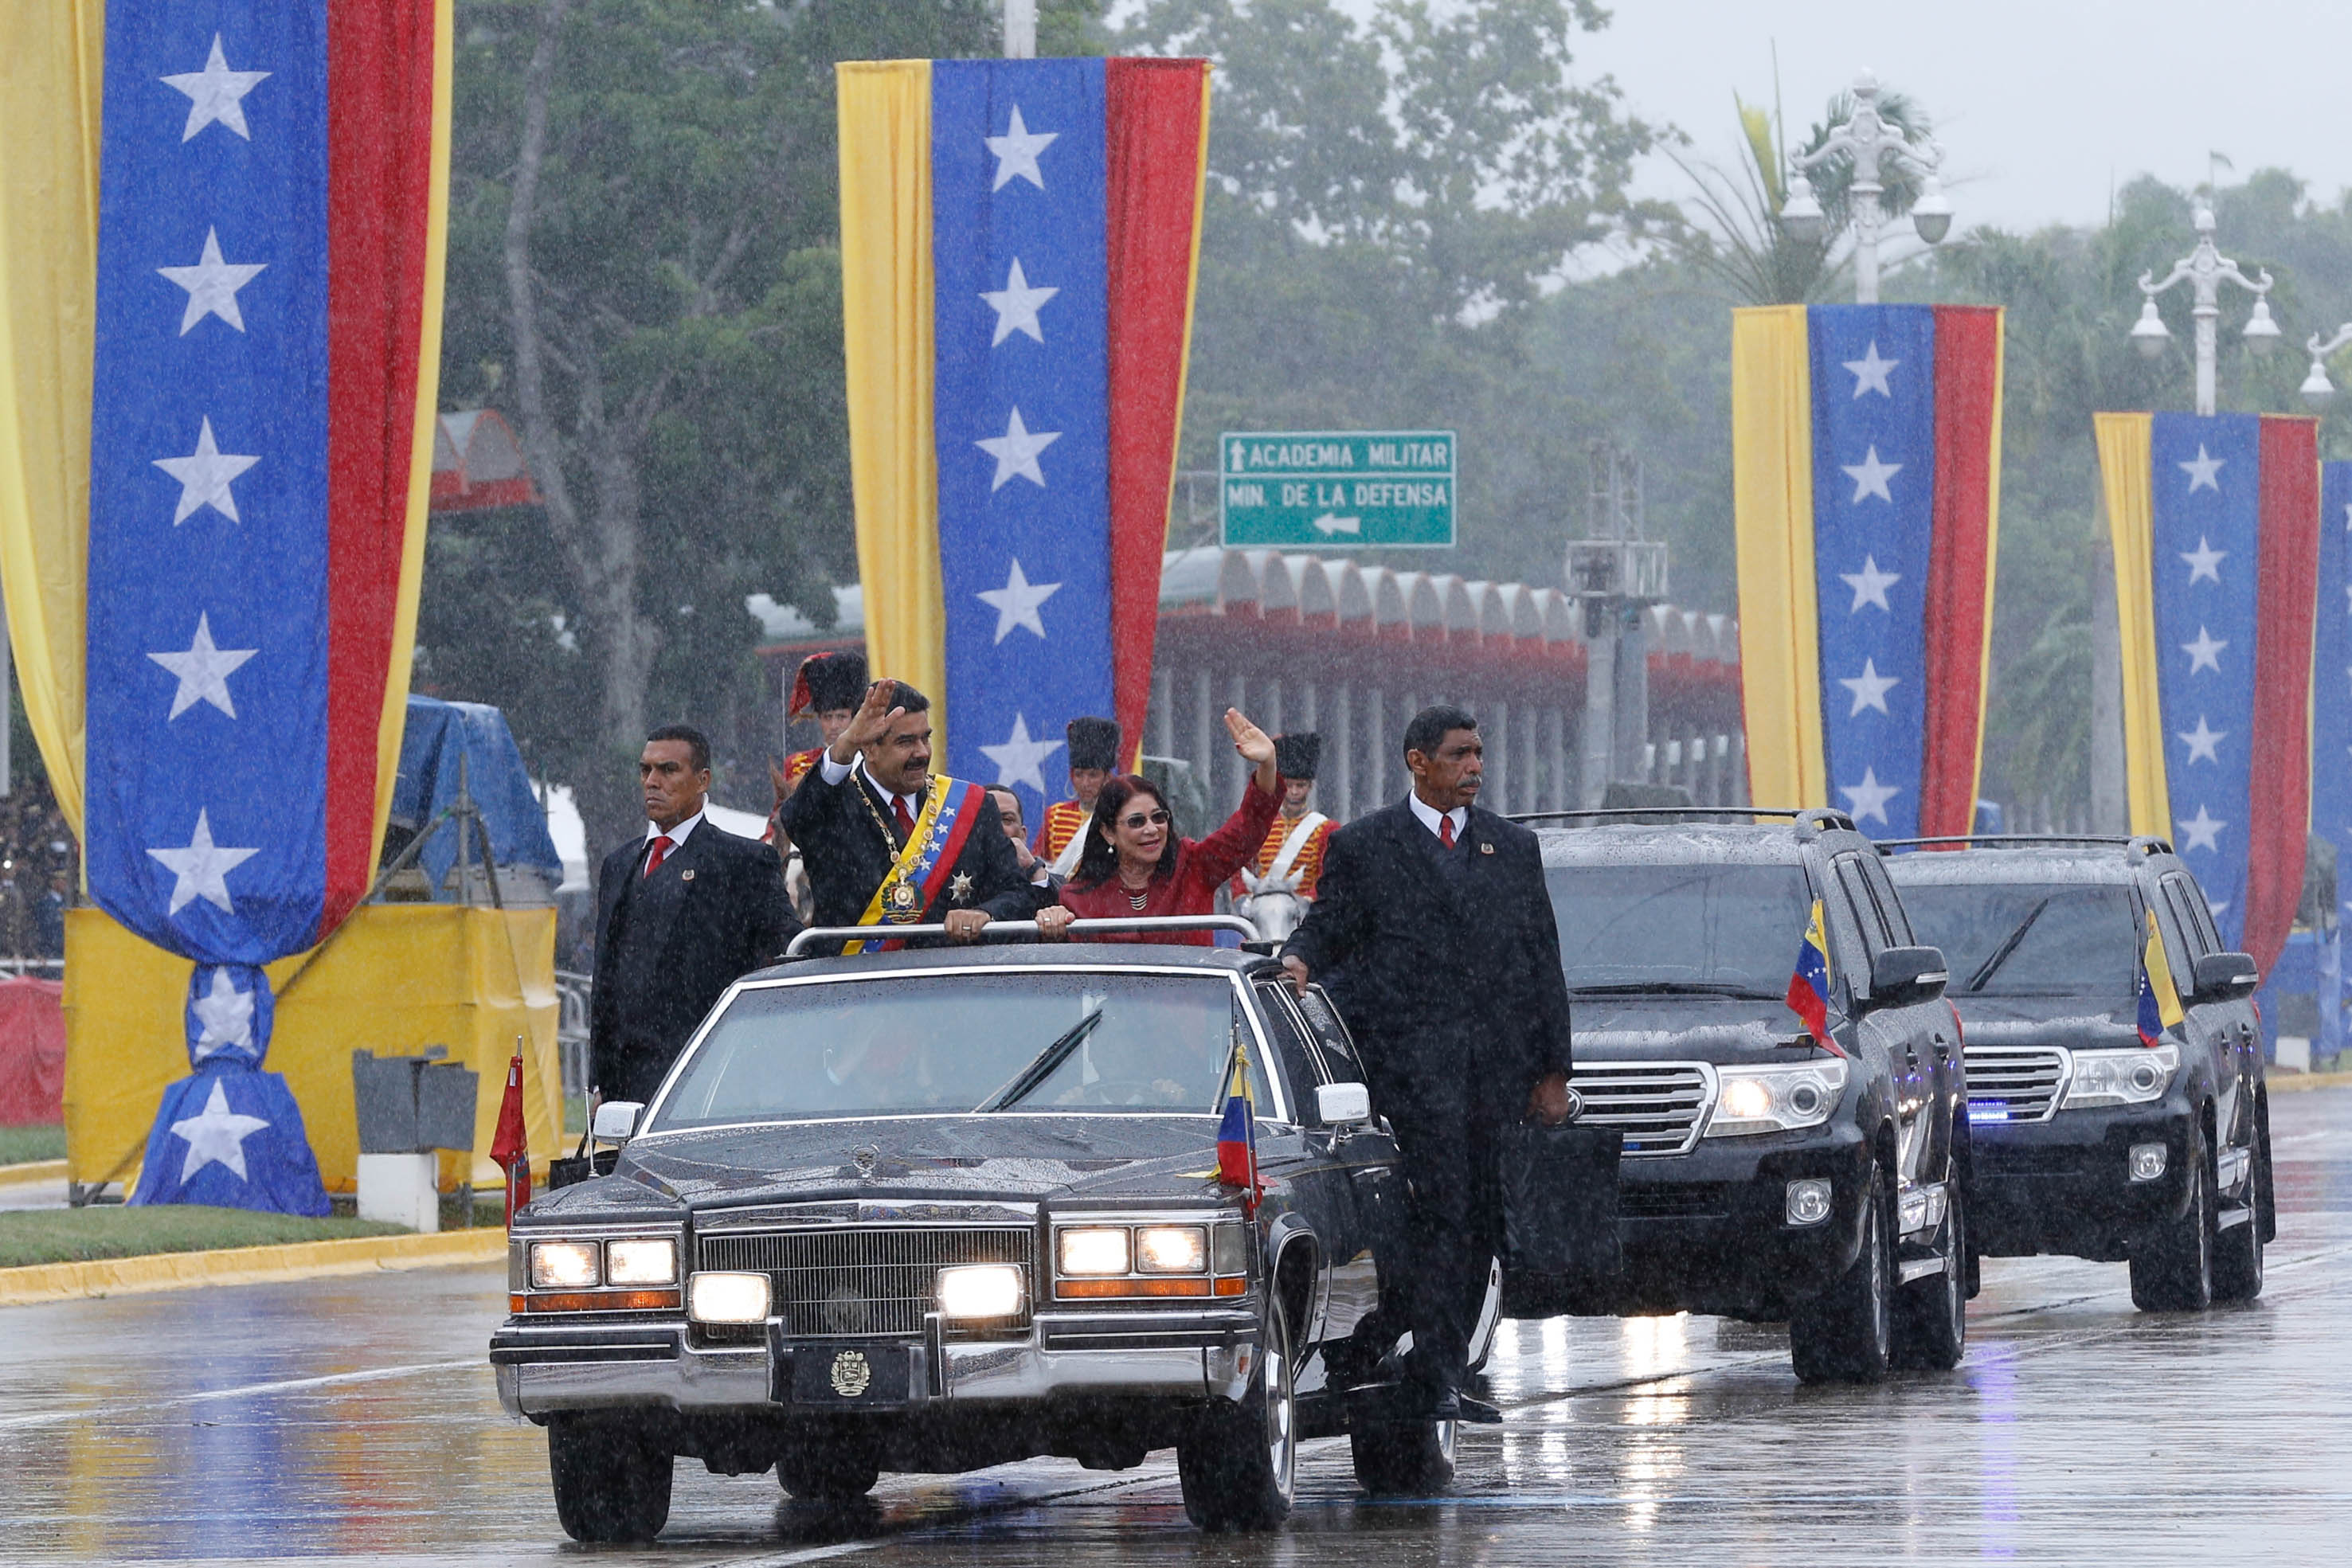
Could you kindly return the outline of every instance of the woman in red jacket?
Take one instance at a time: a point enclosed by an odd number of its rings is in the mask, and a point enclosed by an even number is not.
[[[1241,804],[1225,824],[1202,841],[1177,838],[1172,830],[1171,812],[1156,786],[1138,775],[1115,776],[1104,783],[1085,831],[1088,836],[1076,873],[1060,892],[1060,904],[1039,912],[1041,936],[1063,939],[1070,920],[1213,914],[1218,890],[1262,845],[1284,801],[1273,740],[1236,710],[1228,708],[1223,718],[1237,751],[1255,767]],[[1213,935],[1205,932],[1106,934],[1094,939],[1111,942],[1167,942],[1212,946]]]

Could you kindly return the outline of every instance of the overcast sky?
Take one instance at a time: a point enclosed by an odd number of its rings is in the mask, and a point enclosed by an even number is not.
[[[1612,73],[1635,113],[1681,126],[1703,158],[1727,165],[1737,153],[1733,93],[1769,105],[1777,42],[1783,108],[1792,140],[1820,117],[1829,97],[1864,67],[1919,99],[1938,128],[1959,225],[2031,228],[2048,222],[2096,223],[2105,215],[2110,188],[2146,172],[2177,185],[2203,180],[2210,151],[2226,154],[2241,175],[2268,164],[2289,167],[2322,202],[2352,183],[2352,0],[2235,0],[2200,5],[2178,0],[1969,0],[1964,5],[1846,0],[1615,0],[1612,26],[1583,42],[1577,74]],[[1685,183],[1672,167],[1656,160],[1642,177],[1643,193],[1679,198]]]

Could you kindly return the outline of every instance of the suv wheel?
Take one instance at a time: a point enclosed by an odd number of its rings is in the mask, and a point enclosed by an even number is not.
[[[2264,1270],[2261,1196],[2267,1176],[2263,1150],[2258,1141],[2250,1154],[2245,1190],[2247,1215],[2243,1221],[2217,1235],[2213,1261],[2212,1297],[2215,1301],[2245,1301],[2258,1297],[2263,1286]]]
[[[1893,1337],[1894,1251],[1887,1186],[1884,1172],[1874,1166],[1865,1195],[1863,1244],[1854,1261],[1839,1280],[1792,1312],[1790,1327],[1792,1365],[1801,1383],[1876,1383],[1885,1379],[1891,1363]]]
[[[639,1542],[654,1541],[667,1521],[676,1461],[667,1446],[648,1440],[642,1432],[620,1421],[580,1413],[551,1416],[547,1429],[551,1475],[559,1520],[568,1536],[583,1542]]]
[[[1455,1475],[1456,1421],[1400,1421],[1368,1418],[1350,1423],[1349,1442],[1354,1475],[1366,1492],[1376,1498],[1424,1497],[1445,1491]]]
[[[1943,1371],[1956,1368],[1965,1354],[1967,1281],[1969,1255],[1966,1241],[1965,1210],[1960,1185],[1955,1176],[1948,1185],[1943,1270],[1899,1288],[1895,1303],[1894,1329],[1896,1364],[1909,1368]]]
[[[845,1441],[836,1435],[805,1437],[778,1454],[776,1470],[781,1487],[797,1500],[817,1503],[841,1503],[862,1498],[877,1481],[880,1469],[870,1451],[861,1444]]]
[[[2200,1127],[2191,1137],[2187,1167],[2190,1191],[2184,1214],[2162,1223],[2131,1247],[2129,1263],[2131,1293],[2135,1305],[2145,1312],[2203,1311],[2213,1300],[2216,1207],[2210,1152]]]
[[[1286,1314],[1278,1296],[1269,1288],[1257,1378],[1241,1402],[1215,1400],[1192,1418],[1177,1444],[1181,1490],[1187,1514],[1196,1527],[1210,1531],[1252,1531],[1276,1528],[1291,1511],[1296,1481],[1297,1428],[1294,1376]]]

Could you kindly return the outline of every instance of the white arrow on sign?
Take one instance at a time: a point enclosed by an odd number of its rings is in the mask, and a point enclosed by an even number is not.
[[[1312,526],[1327,537],[1340,533],[1360,535],[1360,519],[1357,517],[1339,517],[1328,512],[1313,519]]]

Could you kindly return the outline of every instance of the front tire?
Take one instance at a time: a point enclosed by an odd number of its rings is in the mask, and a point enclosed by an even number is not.
[[[551,1475],[559,1520],[567,1534],[583,1542],[645,1542],[653,1541],[667,1523],[676,1462],[668,1448],[618,1420],[587,1415],[551,1416],[547,1428]]]
[[[1947,1371],[1956,1368],[1965,1355],[1969,1257],[1961,1187],[1957,1180],[1948,1183],[1943,1271],[1898,1288],[1894,1320],[1895,1364],[1906,1368]]]
[[[1290,1511],[1296,1491],[1297,1416],[1291,1344],[1285,1310],[1269,1284],[1258,1376],[1240,1402],[1215,1400],[1192,1418],[1178,1443],[1179,1477],[1187,1515],[1197,1528],[1213,1531],[1263,1531],[1278,1527]]]
[[[1792,1312],[1790,1326],[1792,1366],[1801,1383],[1875,1384],[1885,1379],[1893,1356],[1894,1251],[1887,1186],[1884,1172],[1874,1165],[1866,1193],[1863,1245],[1854,1261],[1836,1282]]]
[[[2136,1306],[2145,1312],[2196,1312],[2207,1310],[2213,1301],[2216,1208],[2210,1149],[2200,1128],[2190,1140],[2188,1166],[2191,1190],[2184,1214],[2163,1223],[2129,1249],[2130,1294]]]
[[[1350,1423],[1349,1440],[1353,1471],[1360,1485],[1374,1498],[1427,1497],[1442,1493],[1451,1487],[1455,1472],[1456,1422],[1382,1420],[1370,1416]]]
[[[2267,1181],[2266,1161],[2259,1141],[2251,1153],[2245,1191],[2250,1212],[2244,1221],[2217,1235],[2213,1263],[2212,1299],[2218,1302],[2250,1301],[2260,1295],[2264,1281],[2264,1251],[2261,1196]]]

